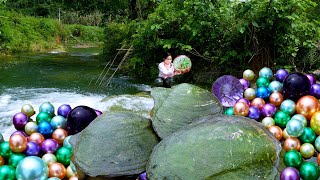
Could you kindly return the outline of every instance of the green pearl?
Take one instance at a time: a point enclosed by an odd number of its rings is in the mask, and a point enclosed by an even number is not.
[[[36,116],[36,120],[37,124],[39,124],[44,121],[45,121],[49,123],[50,123],[51,117],[49,113],[45,112],[41,112]]]
[[[56,155],[57,161],[61,163],[66,166],[66,167],[70,165],[70,159],[72,154],[72,150],[69,150],[71,149],[64,147],[62,147],[58,149],[56,153]]]
[[[274,116],[275,124],[282,128],[285,128],[286,126],[286,125],[290,119],[290,118],[289,114],[286,113],[282,111],[277,111],[279,112],[276,112]]]
[[[309,180],[317,180],[319,178],[319,174],[320,174],[318,166],[313,162],[304,162],[301,166],[299,170],[300,176],[302,179]]]
[[[312,143],[314,142],[316,138],[316,133],[311,129],[313,128],[308,127],[304,127],[304,129],[302,135],[299,136],[300,141],[303,143]]]
[[[256,81],[256,86],[259,87],[264,87],[268,88],[268,86],[270,82],[267,78],[263,77],[259,77]]]
[[[21,153],[13,153],[9,158],[9,162],[8,160],[9,165],[10,165],[15,168],[16,168],[19,162],[27,156]]]
[[[229,115],[234,115],[234,111],[233,107],[230,107],[226,109],[224,113],[224,114]]]
[[[10,149],[9,142],[5,141],[1,143],[0,146],[0,155],[6,160],[8,160],[12,153],[12,150]]]
[[[13,166],[7,165],[2,165],[4,166],[0,166],[0,179],[3,180],[15,180],[16,178],[16,172],[15,168],[11,167]]]
[[[303,159],[302,158],[302,154],[301,156],[300,152],[297,151],[293,149],[288,151],[287,151],[284,156],[283,161],[284,159],[284,164],[288,167],[292,167],[299,168],[302,163]]]

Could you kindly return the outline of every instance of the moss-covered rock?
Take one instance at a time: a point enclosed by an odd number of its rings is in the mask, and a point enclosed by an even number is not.
[[[97,117],[93,122],[80,133],[71,137],[70,139],[73,149],[72,161],[75,165],[78,171],[82,172],[88,176],[93,177],[123,177],[123,178],[137,175],[145,170],[145,167],[153,148],[159,141],[159,139],[152,129],[151,121],[148,119],[133,113],[125,112],[110,112]]]
[[[191,123],[193,119],[200,117],[209,115],[214,114],[222,113],[222,107],[219,102],[217,98],[210,92],[206,90],[191,84],[184,83],[171,87],[173,88],[163,88],[161,87],[153,88],[150,95],[154,98],[155,104],[151,114],[152,116],[152,122],[153,126],[159,137],[164,138],[179,129],[186,125]]]
[[[277,139],[259,123],[251,119],[239,116],[215,115],[199,118],[193,123],[173,133],[165,138],[154,148],[147,166],[147,174],[149,179],[181,179],[185,180],[206,179],[275,179],[278,173],[280,160],[281,145]]]

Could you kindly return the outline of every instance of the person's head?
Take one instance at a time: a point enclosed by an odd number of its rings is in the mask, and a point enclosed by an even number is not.
[[[172,57],[170,53],[169,52],[165,52],[163,55],[163,60],[165,64],[170,64],[172,61]]]

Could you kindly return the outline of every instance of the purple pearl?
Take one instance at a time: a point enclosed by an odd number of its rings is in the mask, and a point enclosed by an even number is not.
[[[284,69],[280,69],[276,71],[275,77],[277,81],[282,82],[283,82],[283,81],[288,74],[288,72]]]
[[[248,104],[246,105],[250,106],[250,101],[248,99],[244,98],[241,98],[237,100],[236,103],[238,102],[242,102]]]
[[[264,117],[271,117],[275,114],[277,110],[276,106],[270,103],[265,104],[261,109],[261,112]]]
[[[147,172],[144,172],[140,174],[138,178],[138,180],[148,180],[146,173]]]
[[[15,114],[13,118],[13,124],[16,130],[24,130],[24,126],[26,125],[28,121],[28,117],[27,115],[20,112],[16,114]]]
[[[64,104],[60,106],[57,111],[58,115],[60,115],[66,118],[68,114],[72,109],[70,105],[66,104]]]
[[[243,78],[239,79],[239,80],[242,85],[244,90],[248,88],[250,84],[249,81]]]
[[[292,167],[287,167],[281,172],[280,176],[280,180],[300,180],[300,178],[299,171],[296,169]]]
[[[27,147],[25,151],[25,154],[28,156],[38,156],[40,152],[40,148],[38,144],[34,142],[31,142],[31,141],[27,143]]]
[[[101,111],[94,109],[98,117],[99,116],[103,114]]]
[[[316,77],[315,76],[311,74],[307,74],[306,76],[307,76],[309,80],[311,85],[315,84],[316,82]]]
[[[310,93],[309,91],[310,95],[311,95],[317,98],[318,99],[320,99],[320,84],[313,84],[310,89]]]
[[[41,150],[45,153],[55,153],[59,146],[59,145],[56,140],[52,139],[48,139],[44,140],[41,144]]]
[[[252,119],[258,120],[260,117],[260,111],[257,107],[251,106],[250,105],[249,110],[248,117]]]

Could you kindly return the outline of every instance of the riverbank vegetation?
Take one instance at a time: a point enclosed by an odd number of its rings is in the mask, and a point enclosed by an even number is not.
[[[319,41],[320,37],[320,2],[316,0],[291,0],[285,1],[263,0],[259,1],[243,0],[225,0],[213,1],[191,0],[178,1],[172,0],[154,0],[102,1],[98,0],[88,3],[84,0],[54,1],[41,0],[35,1],[26,1],[10,0],[1,5],[7,10],[3,13],[18,13],[10,15],[1,14],[0,39],[1,52],[10,52],[14,53],[26,50],[38,50],[40,46],[47,48],[51,46],[45,43],[51,41],[51,45],[58,46],[68,38],[78,41],[76,35],[89,41],[96,41],[103,42],[103,55],[105,60],[112,60],[121,49],[117,60],[119,64],[126,52],[125,49],[131,49],[122,66],[123,70],[130,75],[151,82],[158,74],[157,63],[161,62],[161,52],[170,51],[173,55],[186,54],[191,58],[193,67],[191,71],[184,75],[177,76],[179,82],[187,82],[211,85],[216,78],[224,74],[230,74],[239,77],[244,70],[249,68],[257,72],[264,66],[276,69],[283,67],[290,71],[311,72],[317,69],[320,65]],[[34,37],[36,33],[42,34],[40,40]],[[22,15],[26,20],[19,19]],[[23,42],[20,44],[14,42],[16,41]],[[32,22],[29,26],[26,22]]]
[[[6,5],[2,4],[0,7],[0,55],[12,55],[20,53],[39,52],[47,52],[53,49],[63,50],[68,46],[74,45],[81,46],[100,46],[103,41],[103,28],[98,26],[87,23],[79,24],[75,24],[81,22],[94,22],[92,16],[88,16],[87,19],[83,16],[78,18],[69,16],[64,16],[63,20],[68,22],[69,24],[60,22],[58,18],[54,18],[49,15],[44,16],[40,16],[41,12],[46,11],[39,8],[29,9],[31,8],[17,8],[23,5],[13,4],[8,1]],[[40,14],[34,15],[35,11]],[[70,12],[70,14],[75,15],[75,14]]]

